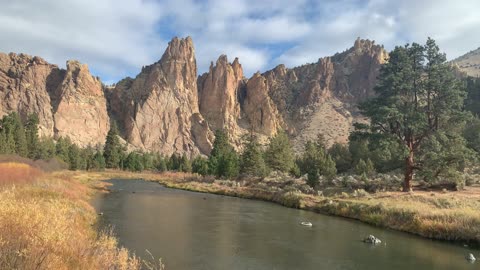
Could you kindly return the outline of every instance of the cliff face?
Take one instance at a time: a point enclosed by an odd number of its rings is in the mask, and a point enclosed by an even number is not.
[[[168,155],[175,153],[187,153],[191,155],[202,153],[208,153],[211,149],[211,133],[199,112],[197,86],[197,70],[192,38],[181,39],[175,38],[171,42],[160,60],[155,64],[145,67],[135,79],[127,79],[120,82],[108,95],[110,99],[110,109],[112,116],[120,121],[127,141],[138,148],[161,152]]]
[[[375,45],[373,41],[357,39],[353,47],[344,52],[335,55],[331,57],[321,58],[317,63],[309,64],[290,69],[281,64],[273,69],[262,74],[256,73],[249,79],[242,80],[232,75],[231,67],[238,66],[238,58],[231,66],[227,61],[225,56],[221,56],[215,67],[211,66],[210,71],[199,78],[200,104],[200,110],[213,128],[224,128],[228,130],[235,130],[232,142],[237,142],[239,138],[235,134],[241,134],[252,130],[260,135],[272,136],[280,129],[286,130],[294,139],[295,146],[299,151],[306,140],[315,138],[319,133],[324,135],[329,145],[335,142],[346,143],[354,121],[364,121],[358,114],[356,104],[375,94],[373,90],[379,71],[380,65],[386,61],[388,55],[382,46]]]
[[[212,130],[223,129],[227,130],[232,141],[239,137],[241,131],[237,123],[241,119],[240,110],[240,104],[238,99],[240,90],[243,85],[243,71],[237,57],[231,65],[226,56],[222,55],[218,59],[215,66],[212,63],[208,72],[198,77],[199,107],[200,112],[207,122]]]
[[[91,75],[86,64],[82,64],[77,61],[67,61],[67,68],[62,82],[56,90],[54,97],[52,96],[55,126],[54,130],[57,137],[69,137],[76,143],[82,146],[93,145],[103,145],[110,126],[110,120],[108,116],[105,98],[100,80]]]
[[[28,114],[35,113],[39,116],[39,131],[41,136],[69,136],[73,141],[81,146],[103,144],[109,128],[109,120],[106,109],[106,102],[100,81],[91,76],[86,65],[82,65],[76,61],[68,61],[66,70],[59,69],[56,65],[51,65],[41,58],[33,57],[23,54],[0,54],[0,112],[1,116],[13,111],[18,112],[24,120]]]
[[[330,145],[334,142],[346,142],[353,123],[357,121],[364,121],[357,111],[357,104],[374,94],[373,90],[380,66],[388,57],[385,50],[371,41],[357,39],[353,47],[331,57],[320,58],[317,62],[289,69],[282,64],[262,74],[256,73],[249,79],[245,78],[239,58],[230,63],[225,55],[220,56],[207,72],[198,77],[194,47],[190,37],[183,39],[174,38],[159,61],[143,68],[136,78],[123,79],[113,87],[102,88],[101,82],[90,74],[87,66],[75,61],[68,61],[66,71],[38,57],[32,57],[22,54],[0,54],[0,116],[15,110],[24,118],[30,113],[38,113],[40,120],[40,133],[47,136],[68,136],[81,146],[103,144],[111,121],[115,120],[131,148],[160,152],[167,155],[174,153],[186,153],[190,155],[207,154],[212,150],[213,130],[224,129],[228,131],[231,142],[239,148],[242,135],[251,132],[256,132],[263,141],[284,128],[293,139],[296,149],[300,151],[305,140],[314,139],[320,132]]]

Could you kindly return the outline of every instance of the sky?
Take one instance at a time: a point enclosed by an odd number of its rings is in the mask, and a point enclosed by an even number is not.
[[[194,43],[199,73],[207,72],[211,61],[216,61],[221,54],[226,54],[231,62],[237,56],[247,77],[257,71],[265,71],[281,64],[291,67],[314,62],[320,58],[349,49],[357,37],[370,39],[390,50],[397,45],[414,42],[424,43],[429,36],[435,39],[448,58],[452,59],[480,47],[480,0],[255,0],[24,0],[0,0],[0,52],[14,52],[40,56],[63,68],[67,59],[75,59],[88,64],[91,72],[107,84],[113,83],[127,76],[134,77],[139,73],[142,66],[152,64],[160,59],[169,41],[176,36],[181,37],[192,36]]]

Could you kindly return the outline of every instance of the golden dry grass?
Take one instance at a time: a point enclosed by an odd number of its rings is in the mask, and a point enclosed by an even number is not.
[[[86,185],[60,174],[56,175],[39,173],[27,164],[3,163],[0,167],[1,172],[9,172],[8,178],[3,175],[5,185],[0,190],[0,269],[140,269],[141,261],[129,253],[127,249],[117,247],[117,240],[108,232],[97,232],[93,226],[96,222],[97,215],[88,202],[91,191]]]
[[[20,185],[28,183],[31,183],[37,179],[43,173],[39,169],[32,167],[27,164],[11,162],[0,163],[0,186],[11,185]]]

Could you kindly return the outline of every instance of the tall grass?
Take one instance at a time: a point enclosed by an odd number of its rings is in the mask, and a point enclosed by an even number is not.
[[[93,226],[96,221],[97,215],[88,202],[88,195],[90,191],[85,185],[67,178],[54,177],[26,164],[10,163],[0,163],[0,178],[3,185],[0,189],[0,269],[140,269],[141,261],[125,249],[117,247],[117,239],[109,232],[97,232]]]
[[[19,185],[28,183],[32,183],[41,176],[42,172],[38,169],[26,164],[20,163],[8,162],[0,163],[0,186],[13,185]]]

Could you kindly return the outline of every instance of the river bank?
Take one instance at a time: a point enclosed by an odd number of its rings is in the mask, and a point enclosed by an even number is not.
[[[142,262],[125,248],[118,247],[116,238],[109,231],[97,231],[96,225],[98,216],[90,201],[95,189],[99,190],[103,189],[100,183],[82,181],[72,178],[72,174],[60,172],[52,173],[45,173],[40,169],[21,163],[10,162],[0,164],[0,269],[140,269]]]
[[[327,196],[315,194],[305,194],[295,190],[273,188],[263,183],[256,183],[214,180],[216,181],[203,182],[193,175],[180,173],[137,173],[112,171],[93,173],[85,173],[71,172],[72,176],[83,181],[100,180],[115,178],[140,179],[157,182],[171,188],[230,196],[274,202],[287,207],[295,208],[354,219],[377,226],[410,233],[432,239],[451,241],[478,247],[480,240],[480,187],[468,187],[461,191],[416,191],[412,193],[394,192],[379,192],[370,194],[365,192],[340,193]]]

